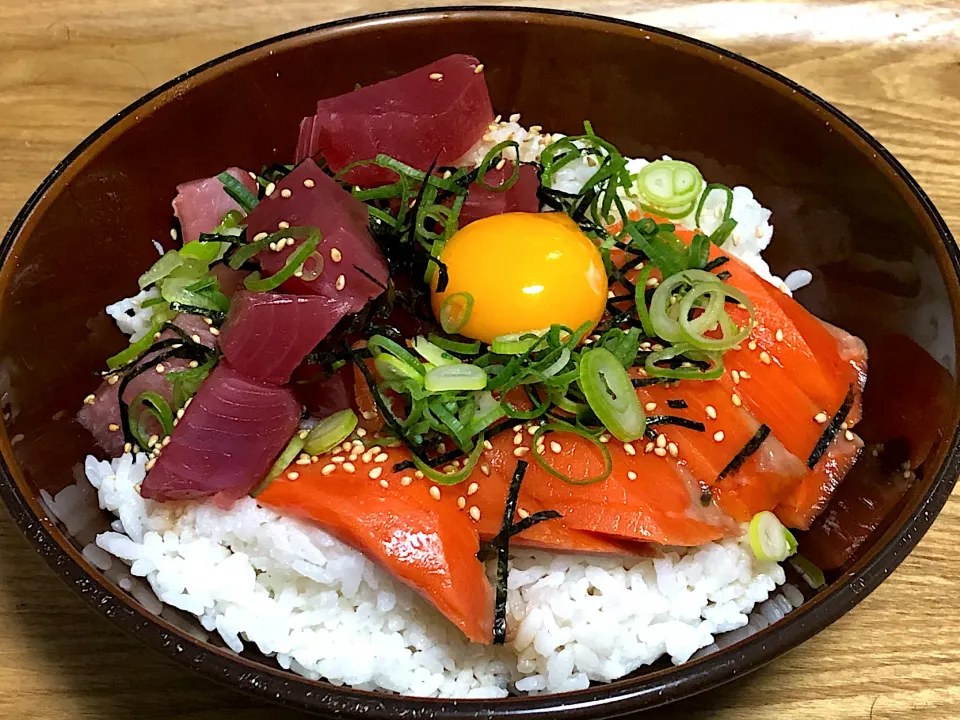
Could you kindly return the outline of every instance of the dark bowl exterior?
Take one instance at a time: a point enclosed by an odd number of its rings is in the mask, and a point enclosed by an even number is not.
[[[148,611],[82,558],[79,543],[42,506],[40,490],[53,494],[72,481],[73,469],[93,444],[73,418],[81,398],[95,387],[102,359],[124,345],[102,307],[130,293],[134,279],[156,256],[149,240],[165,238],[171,215],[169,201],[178,182],[217,173],[229,164],[252,167],[291,160],[299,121],[320,98],[411,69],[450,52],[469,52],[483,60],[495,108],[557,132],[576,133],[585,117],[627,155],[683,157],[699,165],[711,180],[749,186],[774,215],[777,239],[767,256],[776,272],[805,267],[814,270],[815,286],[798,297],[815,312],[868,340],[891,332],[910,335],[956,377],[960,289],[957,251],[941,216],[902,166],[868,134],[832,106],[773,72],[718,48],[654,28],[581,14],[515,9],[453,8],[382,14],[310,28],[242,49],[175,79],[121,112],[71,153],[34,193],[3,240],[0,276],[0,389],[4,414],[0,493],[24,533],[57,572],[99,611],[161,653],[234,688],[291,706],[341,717],[391,717],[610,716],[660,705],[719,685],[765,664],[835,621],[878,585],[912,549],[946,501],[960,469],[957,388],[951,387],[948,416],[930,430],[940,438],[931,457],[900,505],[830,585],[778,624],[721,652],[673,669],[659,670],[573,694],[479,702],[414,699],[339,688],[293,676],[254,654],[239,656],[194,638]],[[900,284],[883,281],[889,267],[914,268]],[[863,264],[879,271],[856,272]]]

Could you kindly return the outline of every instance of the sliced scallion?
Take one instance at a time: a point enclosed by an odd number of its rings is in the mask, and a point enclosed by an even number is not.
[[[348,438],[357,426],[359,420],[353,410],[345,409],[336,412],[322,420],[309,431],[302,447],[311,455],[318,455],[328,452]]]
[[[263,481],[256,486],[250,493],[251,497],[256,497],[266,489],[270,484],[274,480],[281,475],[284,471],[296,458],[304,448],[305,444],[305,440],[300,437],[300,433],[296,432],[280,455],[274,463]]]
[[[514,355],[521,355],[530,351],[542,342],[546,330],[538,330],[519,333],[507,334],[496,337],[491,344],[491,349],[495,354]]]
[[[258,205],[259,201],[256,195],[252,192],[241,182],[228,172],[225,171],[216,176],[223,186],[226,193],[248,214]]]
[[[143,289],[170,275],[174,270],[183,265],[183,259],[179,252],[172,250],[164,254],[160,259],[156,261],[152,267],[142,274],[138,280],[139,287]]]
[[[762,511],[753,516],[749,526],[749,540],[754,554],[760,561],[781,562],[796,551],[797,543],[792,534],[780,521],[775,514],[769,511]]]
[[[420,335],[414,339],[412,346],[413,350],[428,362],[437,367],[460,364],[460,360]]]
[[[318,229],[314,227],[296,227],[283,231],[289,233],[286,237],[304,237],[303,242],[289,255],[283,268],[275,274],[262,279],[258,270],[254,272],[244,279],[244,284],[247,289],[253,292],[262,292],[274,290],[300,270],[305,262],[316,250],[320,241],[320,234]]]
[[[703,186],[703,179],[698,169],[690,163],[674,160],[657,160],[645,165],[635,177],[637,190],[643,199],[656,211],[665,216],[683,217],[693,209]]]
[[[483,369],[469,364],[459,363],[454,365],[445,365],[429,369],[424,378],[424,388],[430,392],[465,391],[474,391],[483,390],[487,383],[487,374]]]
[[[439,320],[444,331],[448,333],[458,333],[468,322],[473,309],[474,301],[472,294],[465,292],[459,292],[447,296],[440,305],[439,312]]]
[[[613,353],[603,348],[594,348],[581,353],[579,386],[591,409],[597,417],[610,432],[621,441],[628,442],[643,436],[646,425],[645,415],[629,376],[621,363]]]
[[[606,480],[612,472],[613,462],[608,448],[595,437],[580,429],[565,423],[561,425],[557,423],[545,423],[539,427],[532,440],[532,451],[534,459],[544,470],[566,483],[574,485],[588,485]],[[554,468],[540,450],[541,445],[540,440],[544,435],[553,432],[561,432],[574,434],[592,443],[600,453],[604,462],[604,469],[601,474],[586,478],[574,478]]]

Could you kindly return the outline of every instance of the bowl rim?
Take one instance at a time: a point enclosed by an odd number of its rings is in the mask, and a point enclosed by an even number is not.
[[[219,683],[269,701],[309,711],[347,717],[388,718],[413,711],[426,718],[539,717],[560,711],[568,718],[608,717],[654,707],[714,688],[760,667],[826,628],[859,603],[897,567],[928,530],[949,496],[960,473],[960,426],[955,426],[953,435],[943,452],[941,465],[918,505],[875,553],[784,620],[722,651],[677,667],[569,693],[490,700],[445,700],[394,695],[335,686],[303,678],[200,642],[163,619],[149,613],[123,592],[114,593],[98,580],[103,576],[68,542],[63,546],[55,538],[63,535],[34,498],[23,492],[7,460],[12,449],[4,426],[1,434],[0,496],[25,537],[63,581],[75,589],[90,605],[145,645]],[[752,78],[793,92],[827,114],[827,118],[867,146],[916,202],[938,236],[956,279],[960,283],[960,248],[931,200],[901,163],[860,125],[830,103],[781,74],[736,53],[685,35],[628,20],[575,11],[531,7],[466,5],[412,8],[342,18],[298,29],[249,44],[215,58],[177,76],[137,99],[98,127],[57,164],[25,202],[0,243],[0,264],[5,265],[22,230],[50,189],[104,134],[148,104],[218,65],[295,38],[375,24],[387,31],[394,24],[419,20],[432,23],[451,18],[512,16],[546,23],[567,21],[582,28],[603,28],[650,34],[688,51],[706,51],[732,63],[733,72],[750,71]],[[960,314],[957,298],[951,297],[955,318]]]

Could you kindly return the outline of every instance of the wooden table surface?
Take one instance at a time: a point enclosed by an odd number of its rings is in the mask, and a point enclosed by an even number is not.
[[[415,0],[88,0],[0,0],[0,163],[0,231],[7,227],[36,185],[73,146],[122,107],[173,76],[215,56],[272,35],[343,16],[432,3]],[[956,233],[960,228],[960,13],[955,2],[878,3],[729,1],[712,3],[559,0],[551,5],[643,21],[714,41],[780,71],[838,105],[894,152],[930,195]],[[663,711],[663,717],[742,719],[859,718],[868,719],[960,717],[959,551],[951,538],[960,531],[960,497],[956,493],[931,531],[892,577],[850,614],[800,648],[744,680]],[[0,717],[114,720],[137,717],[248,720],[300,716],[249,700],[195,676],[144,649],[91,611],[29,548],[6,513],[0,512]]]

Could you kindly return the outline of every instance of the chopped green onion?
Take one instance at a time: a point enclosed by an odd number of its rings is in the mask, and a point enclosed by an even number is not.
[[[545,423],[538,428],[532,440],[532,452],[535,461],[550,474],[567,483],[574,485],[588,485],[606,480],[612,472],[613,468],[612,458],[606,445],[599,442],[597,438],[582,430],[571,425],[555,423]],[[574,478],[563,473],[553,467],[543,455],[539,448],[541,447],[540,440],[548,432],[562,432],[574,434],[592,443],[600,452],[604,460],[604,469],[601,474],[586,478]]]
[[[696,233],[693,238],[689,247],[688,260],[688,267],[694,269],[701,269],[709,262],[710,246],[710,238],[700,233]]]
[[[579,385],[592,411],[608,430],[621,441],[628,442],[643,436],[646,425],[645,415],[629,376],[621,363],[613,353],[603,348],[594,348],[581,354]]]
[[[143,337],[132,343],[125,349],[107,359],[107,366],[112,370],[124,366],[136,358],[148,349],[154,342],[154,336],[160,329],[161,323],[155,322]]]
[[[703,179],[698,169],[690,163],[674,160],[657,160],[645,165],[635,177],[638,192],[652,207],[655,212],[666,216],[683,217],[692,211],[703,186]]]
[[[170,250],[155,262],[153,266],[141,275],[138,281],[139,287],[143,289],[166,277],[183,264],[183,259],[180,254],[174,250]]]
[[[169,277],[162,283],[161,290],[162,297],[170,303],[191,306],[217,312],[226,312],[229,308],[229,299],[218,290],[215,285],[209,285],[198,290],[191,289],[196,285],[196,281],[190,278]],[[215,284],[217,279],[211,278]]]
[[[228,172],[224,171],[216,177],[222,184],[226,193],[248,214],[258,205],[259,201],[256,195],[246,188],[241,181],[238,180]]]
[[[724,210],[722,214],[721,221],[727,220],[731,215],[733,203],[733,191],[728,187],[722,184],[714,183],[706,185],[697,205],[694,217],[697,228],[703,229],[702,220],[701,216],[705,205],[711,192],[716,191],[723,192],[726,196],[726,202]]]
[[[797,545],[796,541],[792,534],[780,521],[775,514],[769,511],[762,511],[753,516],[749,526],[749,540],[754,554],[760,561],[781,562],[795,552]]]
[[[386,353],[382,353],[374,360],[374,364],[380,376],[388,382],[400,382],[411,381],[418,387],[423,387],[423,376],[406,363],[399,359],[393,355]]]
[[[478,167],[478,174],[476,180],[476,184],[489,191],[496,192],[505,192],[515,184],[519,177],[520,166],[519,157],[519,144],[513,140],[506,140],[497,144],[488,151]],[[511,146],[517,154],[517,160],[513,164],[511,176],[507,178],[499,185],[493,186],[485,182],[485,176],[500,160],[504,150]]]
[[[537,330],[503,335],[495,337],[491,344],[491,349],[495,354],[514,355],[521,355],[529,352],[537,346],[543,341],[543,335],[547,332],[544,330]]]
[[[656,332],[651,321],[649,309],[646,300],[646,296],[647,284],[655,267],[650,261],[644,265],[636,279],[636,283],[635,300],[638,314],[644,333],[648,337],[652,337],[656,336]]]
[[[790,558],[789,562],[794,568],[814,590],[818,590],[822,588],[826,585],[826,580],[823,571],[807,558],[798,554]]]
[[[169,435],[173,432],[174,422],[173,413],[167,401],[157,393],[152,391],[143,391],[129,404],[129,414],[130,430],[140,447],[145,449],[149,447],[149,437],[146,433],[142,419],[144,415],[151,415],[159,422],[163,436]],[[133,411],[140,405],[144,406],[142,412],[138,415]]]
[[[282,232],[289,233],[286,237],[300,237],[305,235],[304,242],[289,255],[283,268],[274,275],[261,279],[259,271],[252,272],[244,281],[244,285],[247,289],[254,292],[261,292],[274,290],[300,270],[305,262],[316,250],[320,242],[320,234],[318,229],[314,227],[293,227]]]
[[[180,370],[169,371],[166,376],[173,386],[173,409],[178,410],[185,406],[187,400],[195,395],[200,386],[207,377],[218,359],[212,354],[209,360],[195,368],[188,368]]]
[[[424,387],[430,392],[465,391],[483,390],[487,383],[487,374],[483,369],[470,364],[458,363],[459,364],[435,367],[427,372],[424,381]]]
[[[691,345],[683,343],[679,343],[652,353],[645,360],[644,368],[648,375],[655,377],[672,379],[709,380],[717,379],[722,376],[724,367],[722,356],[718,353],[712,353],[698,350]],[[675,359],[680,359],[678,367],[662,367],[658,364]],[[706,363],[708,367],[704,369],[698,368],[697,363]]]
[[[322,420],[309,431],[303,445],[304,449],[311,455],[319,455],[329,451],[347,439],[357,426],[359,420],[353,410],[345,409],[336,412]]]
[[[412,349],[416,352],[429,363],[437,367],[460,364],[460,360],[442,349],[422,336],[419,336],[414,339]]]
[[[452,340],[432,333],[428,337],[429,341],[446,351],[463,355],[475,355],[480,352],[481,344],[478,342],[464,342]]]
[[[709,237],[709,241],[717,246],[721,246],[727,239],[738,223],[734,218],[727,218],[720,223],[720,224]]]
[[[457,333],[464,327],[469,320],[474,302],[472,294],[465,292],[459,292],[447,296],[443,301],[439,309],[439,320],[444,331],[448,333]]]
[[[438,484],[445,485],[453,485],[463,482],[471,475],[478,461],[483,450],[483,434],[476,438],[474,447],[467,457],[463,468],[458,471],[448,472],[440,472],[423,461],[413,452],[412,459],[416,467],[428,478]]]
[[[281,475],[284,471],[296,458],[304,448],[305,443],[304,439],[300,437],[300,432],[297,431],[272,466],[265,478],[250,493],[251,497],[256,497],[265,490],[270,484],[274,480]]]
[[[367,340],[367,347],[375,357],[383,352],[387,352],[401,360],[421,375],[425,374],[426,371],[422,363],[417,360],[413,355],[400,345],[392,340],[382,335],[374,335]]]
[[[702,350],[725,350],[733,347],[747,338],[752,330],[754,311],[752,303],[742,291],[729,285],[703,282],[695,285],[679,303],[679,325],[685,341]],[[726,296],[734,297],[748,310],[749,318],[743,327],[738,328],[723,309]],[[709,297],[704,313],[691,321],[689,316],[698,300],[705,296]],[[705,333],[711,331],[718,321],[723,335],[719,338],[708,337]]]

